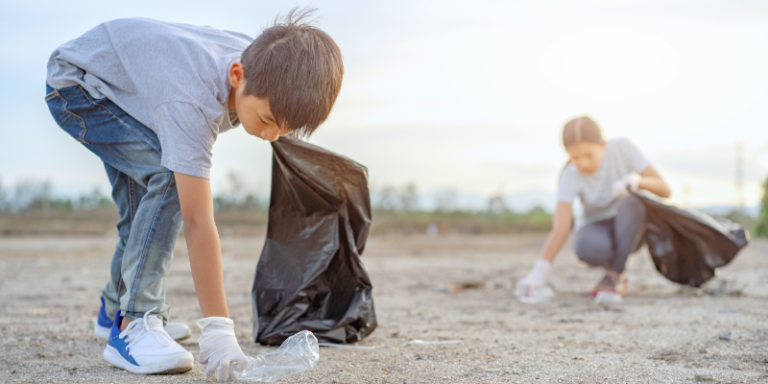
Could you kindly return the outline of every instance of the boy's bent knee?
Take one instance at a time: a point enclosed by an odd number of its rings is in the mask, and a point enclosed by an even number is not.
[[[165,171],[151,174],[148,178],[147,183],[147,190],[160,189],[172,189],[175,194],[176,188],[176,184],[174,174],[172,171]]]

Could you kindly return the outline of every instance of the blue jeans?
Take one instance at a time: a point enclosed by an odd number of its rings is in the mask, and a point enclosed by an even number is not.
[[[107,313],[113,319],[119,308],[124,317],[134,319],[142,317],[145,312],[157,307],[153,312],[167,321],[171,304],[165,302],[165,279],[171,268],[174,247],[182,224],[179,200],[173,172],[161,165],[161,148],[157,134],[129,115],[107,98],[93,99],[83,88],[76,86],[56,90],[46,84],[46,101],[53,117],[61,128],[101,159],[112,187],[112,197],[117,206],[119,217],[117,224],[119,237],[111,264],[111,278],[102,291]]]

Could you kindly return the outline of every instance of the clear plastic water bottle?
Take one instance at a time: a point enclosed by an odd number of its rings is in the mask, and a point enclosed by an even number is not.
[[[319,361],[319,347],[318,340],[311,332],[304,330],[286,339],[280,347],[276,350],[262,353],[251,359],[248,365],[242,373],[240,379],[241,381],[262,382],[273,382],[298,373],[308,370],[313,369]]]

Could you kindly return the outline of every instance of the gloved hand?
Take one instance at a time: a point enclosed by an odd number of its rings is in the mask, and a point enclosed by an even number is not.
[[[205,367],[206,376],[210,380],[214,375],[219,382],[238,379],[243,370],[248,366],[249,358],[242,351],[237,341],[234,330],[234,324],[231,319],[222,317],[209,317],[198,320],[198,324],[202,330],[202,335],[199,339],[200,352],[199,355],[199,360]]]
[[[540,288],[546,286],[547,276],[551,263],[543,259],[538,259],[533,268],[528,275],[517,283],[516,288],[518,295],[533,288]]]
[[[612,189],[613,195],[618,198],[622,198],[626,197],[630,195],[630,191],[637,191],[641,177],[639,174],[631,173],[618,180],[613,184]]]

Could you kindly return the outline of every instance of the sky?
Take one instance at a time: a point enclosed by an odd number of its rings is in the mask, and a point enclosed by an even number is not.
[[[92,2],[74,0],[66,2],[5,2],[0,13],[0,112],[4,118],[0,130],[0,183],[6,187],[25,180],[51,180],[57,194],[72,195],[98,188],[108,193],[109,186],[100,161],[56,126],[43,100],[47,58],[56,47],[109,19],[138,16],[225,29],[255,36],[279,14],[296,5],[318,7],[318,26],[330,34],[342,50],[346,70],[341,92],[329,119],[309,141],[356,160],[368,168],[373,190],[416,183],[424,207],[448,195],[467,208],[482,208],[490,195],[505,195],[510,206],[521,210],[535,204],[552,207],[559,172],[567,159],[559,137],[562,125],[570,116],[588,112],[600,121],[607,137],[626,137],[635,142],[673,187],[672,203],[688,206],[735,205],[739,201],[735,181],[739,152],[743,160],[743,200],[751,207],[761,199],[760,181],[768,175],[768,70],[768,3],[761,1],[412,1],[364,2],[347,0],[303,2],[269,1],[170,1]],[[269,193],[271,146],[239,129],[221,135],[214,147],[212,183],[215,193],[227,190],[227,175],[235,171],[245,179],[249,188],[261,194]]]

